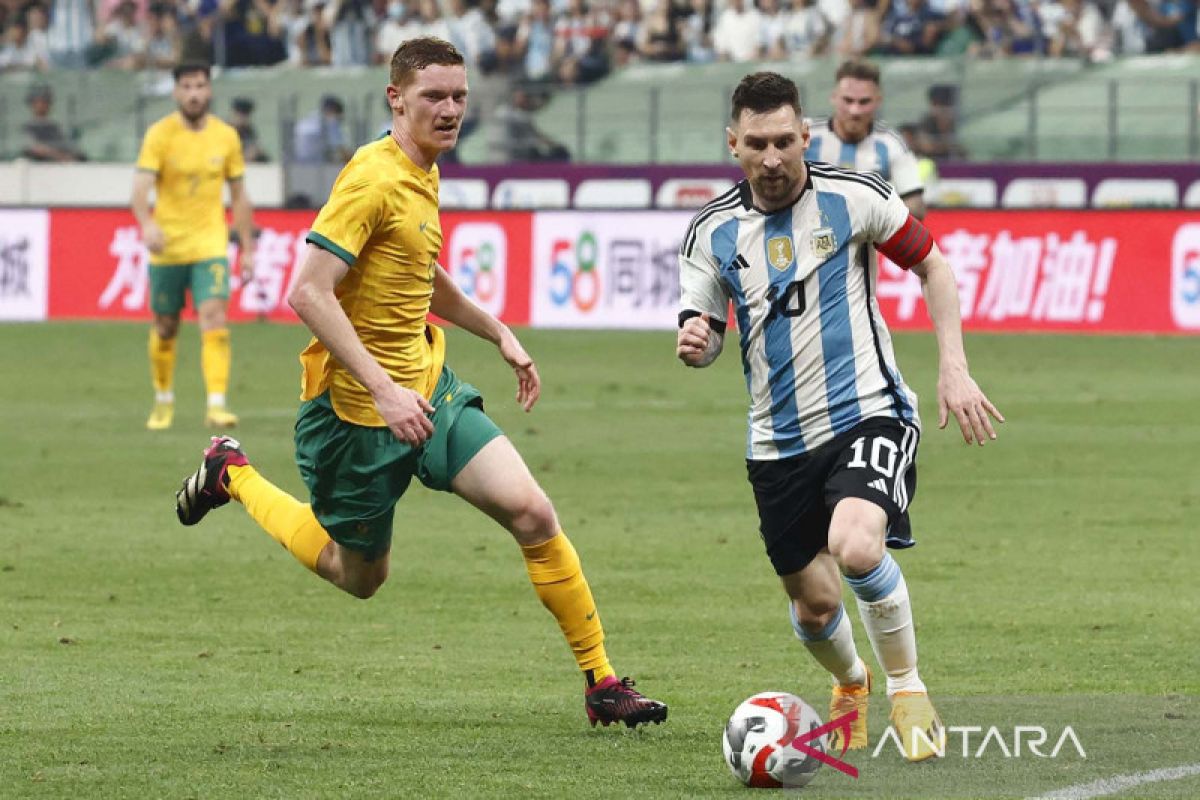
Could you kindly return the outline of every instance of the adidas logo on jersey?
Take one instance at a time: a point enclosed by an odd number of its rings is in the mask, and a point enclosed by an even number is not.
[[[888,494],[886,483],[881,477],[868,483],[869,486],[885,494]]]

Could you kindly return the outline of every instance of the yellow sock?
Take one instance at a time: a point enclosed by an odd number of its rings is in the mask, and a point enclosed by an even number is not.
[[[153,386],[157,393],[164,394],[172,391],[174,373],[176,358],[176,338],[166,339],[161,338],[155,329],[151,327],[148,348]]]
[[[603,630],[589,586],[583,573],[578,555],[568,538],[561,532],[545,543],[521,547],[530,579],[542,603],[555,617],[574,654],[576,661],[591,683],[599,682],[614,673],[606,655]]]
[[[251,466],[229,466],[230,481],[228,489],[231,496],[242,504],[259,525],[308,569],[315,572],[319,555],[331,539],[315,517],[309,504],[302,503],[264,478]]]
[[[207,392],[210,397],[214,395],[224,397],[227,393],[231,364],[231,353],[230,334],[228,328],[204,331],[201,337],[202,341],[201,356],[202,371]]]

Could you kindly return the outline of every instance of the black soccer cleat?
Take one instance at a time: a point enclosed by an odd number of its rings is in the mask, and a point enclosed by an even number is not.
[[[204,452],[204,459],[198,470],[184,480],[181,488],[176,492],[176,511],[180,522],[187,526],[196,525],[211,510],[227,504],[231,499],[227,488],[229,483],[228,466],[248,466],[249,462],[238,441],[228,436],[212,437],[212,444]]]
[[[634,728],[641,724],[650,723],[659,724],[667,719],[668,709],[666,704],[646,697],[634,689],[635,681],[627,677],[619,680],[614,676],[609,676],[599,683],[587,689],[585,693],[585,705],[588,717],[593,727],[598,723],[608,726],[613,723],[624,722],[627,727]]]

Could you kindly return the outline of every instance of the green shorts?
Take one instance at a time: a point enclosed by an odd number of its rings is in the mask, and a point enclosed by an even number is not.
[[[365,427],[342,421],[335,413],[327,393],[301,404],[295,428],[296,461],[309,491],[314,515],[334,540],[373,559],[390,549],[394,506],[407,489],[414,474],[427,488],[450,492],[450,482],[483,447],[502,432],[484,412],[481,394],[473,386],[459,380],[448,367],[444,367],[432,398],[434,433],[422,446],[414,448],[397,439],[388,427]]]
[[[229,266],[227,257],[218,257],[195,262],[179,264],[151,264],[149,270],[150,303],[152,311],[157,314],[178,315],[184,307],[186,293],[190,288],[194,308],[198,308],[201,303],[211,298],[228,299],[230,294]]]

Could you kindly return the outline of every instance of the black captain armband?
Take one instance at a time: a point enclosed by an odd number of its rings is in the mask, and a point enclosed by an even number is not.
[[[702,312],[690,309],[679,312],[678,319],[678,324],[680,329],[688,319],[700,317]],[[714,331],[723,335],[726,331],[726,322],[710,316],[709,321],[709,327]]]

